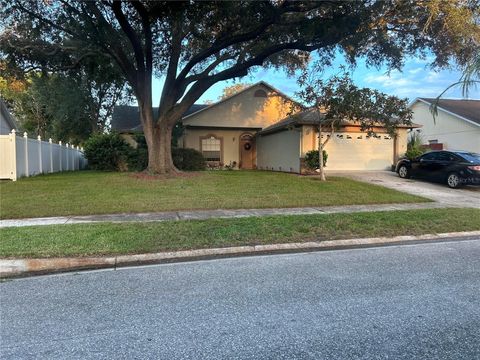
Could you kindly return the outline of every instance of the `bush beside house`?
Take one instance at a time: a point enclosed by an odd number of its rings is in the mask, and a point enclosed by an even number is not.
[[[308,151],[305,155],[305,159],[304,160],[307,167],[312,170],[315,170],[319,168],[319,151],[317,150],[310,150],[312,151]],[[327,151],[323,150],[323,162],[324,166],[326,166],[328,157]]]
[[[135,139],[137,143],[137,149],[131,146],[117,133],[112,133],[108,134],[97,134],[88,139],[84,147],[84,153],[90,168],[95,170],[112,171],[142,171],[147,168],[148,160],[148,155],[146,142],[144,135],[138,135]],[[178,169],[186,171],[193,171],[204,170],[206,166],[205,160],[203,156],[199,151],[192,149],[188,149],[172,148],[172,154],[173,162]]]
[[[407,150],[405,154],[405,155],[408,159],[412,160],[420,156],[427,151],[426,150],[425,147],[421,144],[423,144],[423,139],[419,133],[413,132],[409,138],[408,141],[407,146]]]
[[[91,169],[109,171],[128,171],[128,162],[132,149],[117,133],[111,133],[109,134],[95,134],[86,141],[84,147],[84,154],[88,161],[88,165]]]

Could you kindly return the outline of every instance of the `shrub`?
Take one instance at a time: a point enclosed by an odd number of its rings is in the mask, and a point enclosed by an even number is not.
[[[319,167],[319,151],[317,150],[312,150],[308,152],[307,152],[305,156],[305,163],[307,167],[313,170],[318,169]],[[326,166],[327,162],[328,156],[327,152],[323,149],[323,165]]]
[[[192,171],[205,170],[206,166],[206,163],[202,153],[194,149],[186,148],[172,148],[172,156],[174,164],[177,168],[181,170]]]
[[[135,136],[135,140],[137,143],[137,148],[132,147],[117,133],[109,134],[97,134],[88,139],[84,147],[84,153],[90,168],[95,170],[118,171],[142,171],[146,169],[148,165],[148,150],[144,135],[140,134]],[[204,170],[206,167],[206,163],[202,154],[198,150],[190,149],[172,148],[172,156],[174,164],[178,169],[188,171]]]
[[[88,166],[92,169],[96,170],[117,171],[128,171],[128,162],[133,149],[116,133],[111,133],[109,134],[96,134],[90,137],[84,144],[84,154],[88,162]]]
[[[138,134],[133,136],[137,144],[137,148],[131,148],[131,150],[128,159],[128,169],[131,171],[142,171],[146,169],[148,165],[148,150],[144,134]]]
[[[408,159],[412,160],[422,155],[425,151],[425,148],[421,145],[423,144],[423,140],[420,134],[416,132],[412,133],[408,140],[407,147],[407,151],[405,155]]]

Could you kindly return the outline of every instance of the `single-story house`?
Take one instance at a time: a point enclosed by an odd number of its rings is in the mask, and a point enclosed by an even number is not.
[[[432,103],[435,103],[436,99],[430,98],[416,98],[409,106],[413,113],[413,122],[423,125],[420,129],[415,130],[420,134],[426,145],[439,150],[443,149],[458,150],[462,150],[480,153],[480,100],[440,99],[437,106],[438,115],[434,119],[430,109]]]
[[[211,105],[203,105],[195,104],[183,117],[182,122],[184,131],[178,142],[178,146],[195,149],[202,152],[208,163],[214,165],[229,165],[241,169],[259,169],[299,173],[303,172],[303,158],[307,152],[318,148],[318,133],[312,113],[290,98],[265,82],[259,82],[231,96]],[[338,170],[380,170],[387,169],[406,152],[408,127],[398,126],[396,137],[390,137],[383,127],[375,127],[376,137],[370,136],[361,130],[359,125],[352,122],[344,122],[329,142],[326,148],[328,155],[327,169]],[[133,135],[141,131],[138,108],[120,106],[115,108],[112,120],[112,129],[122,134],[134,146]]]
[[[0,135],[7,135],[13,130],[17,130],[17,124],[13,116],[9,111],[6,105],[2,99],[0,99]]]

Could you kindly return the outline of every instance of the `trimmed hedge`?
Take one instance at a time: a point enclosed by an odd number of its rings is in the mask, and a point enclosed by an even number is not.
[[[206,166],[206,162],[201,152],[194,149],[188,148],[172,148],[172,154],[173,162],[176,167],[181,170],[190,171],[194,171],[205,170]]]

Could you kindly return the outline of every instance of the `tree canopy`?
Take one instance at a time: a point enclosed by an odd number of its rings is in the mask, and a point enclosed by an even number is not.
[[[15,114],[22,129],[32,135],[39,135],[43,138],[50,138],[69,142],[80,143],[87,139],[91,134],[104,131],[107,127],[113,113],[113,108],[117,102],[130,99],[128,89],[118,73],[112,73],[103,68],[101,73],[97,72],[97,67],[85,62],[81,67],[74,70],[50,72],[45,69],[32,71],[25,73],[14,67],[5,68],[0,77],[0,93]]]
[[[218,100],[226,99],[227,98],[247,88],[253,84],[243,83],[237,83],[226,87],[222,90],[222,95],[219,96]]]
[[[0,39],[1,52],[6,61],[20,63],[24,69],[47,64],[54,67],[73,67],[93,56],[104,56],[118,67],[133,91],[140,107],[142,123],[149,149],[149,170],[157,172],[168,172],[174,169],[170,151],[171,130],[182,115],[204,92],[217,82],[244,76],[255,66],[286,68],[289,73],[305,65],[309,53],[314,51],[324,66],[329,66],[337,51],[342,51],[353,65],[358,58],[365,58],[368,65],[386,64],[390,68],[400,68],[407,56],[434,54],[433,66],[447,66],[453,58],[460,65],[467,63],[478,49],[478,0],[450,1],[431,0],[381,1],[250,1],[212,2],[196,1],[180,2],[158,1],[81,1],[73,2],[66,0],[37,1],[23,0],[0,0],[3,9],[1,20],[4,25]],[[152,78],[155,74],[165,79],[161,98],[156,100],[159,107],[158,117],[153,117]]]

